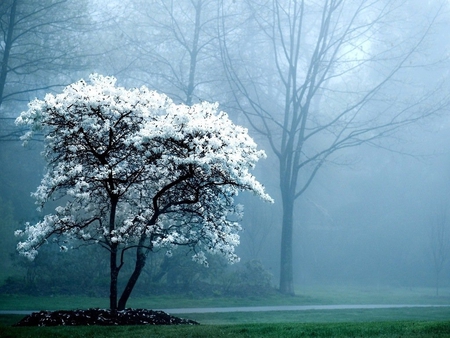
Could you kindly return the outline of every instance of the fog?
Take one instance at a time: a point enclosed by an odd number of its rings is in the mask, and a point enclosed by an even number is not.
[[[304,18],[309,30],[299,50],[300,57],[296,64],[297,93],[310,91],[299,105],[308,108],[308,124],[302,135],[311,133],[291,151],[303,159],[293,168],[300,168],[294,186],[292,233],[292,281],[297,294],[305,285],[349,285],[435,288],[437,276],[441,288],[450,287],[450,135],[448,70],[450,15],[448,2],[429,1],[425,7],[422,1],[403,2],[379,0],[350,25],[355,35],[343,35],[345,45],[318,61],[317,88],[308,79],[309,59],[313,54],[322,8],[307,0]],[[286,109],[286,102],[295,102],[282,90],[289,76],[280,71],[288,62],[282,59],[284,49],[272,51],[271,46],[283,46],[283,35],[264,40],[269,34],[270,6],[262,6],[265,1],[167,0],[143,1],[80,1],[81,12],[68,4],[59,5],[54,13],[51,0],[37,6],[34,1],[7,0],[0,4],[1,35],[0,56],[5,66],[0,77],[0,270],[0,282],[8,286],[3,292],[11,292],[13,284],[28,278],[37,283],[37,276],[30,277],[30,272],[53,275],[60,272],[35,268],[50,259],[66,259],[79,266],[76,271],[98,271],[97,280],[105,285],[107,264],[92,266],[77,258],[78,250],[59,258],[52,254],[33,263],[23,262],[15,251],[14,231],[41,218],[30,195],[40,183],[45,164],[40,155],[44,145],[39,135],[24,149],[18,136],[25,132],[12,124],[33,98],[60,91],[63,86],[96,72],[117,77],[119,84],[128,87],[147,86],[167,94],[177,102],[190,104],[204,100],[217,101],[235,123],[243,125],[268,156],[255,167],[254,174],[276,202],[272,206],[248,194],[239,195],[238,202],[244,205],[243,230],[237,252],[242,260],[233,267],[214,260],[210,268],[185,266],[190,261],[183,250],[170,261],[159,252],[151,260],[139,288],[146,289],[145,283],[150,282],[154,291],[160,281],[180,293],[184,285],[213,280],[214,271],[221,270],[231,274],[245,268],[245,263],[259,261],[265,273],[270,273],[270,286],[289,294],[280,284],[281,239],[286,211],[284,187],[280,180],[284,154],[290,154],[282,139],[299,132],[300,126],[282,125],[286,114],[295,115],[295,108]],[[23,37],[19,34],[26,30],[19,22],[12,33],[16,38],[11,45],[6,38],[11,17],[11,8],[16,5],[19,18],[42,7],[47,14],[30,16],[33,34]],[[332,20],[335,31],[330,33],[326,52],[336,47],[333,40],[347,23],[344,12],[355,8],[344,0],[345,5]],[[52,25],[53,16],[69,17],[64,26]],[[272,1],[293,11],[293,1]],[[50,212],[57,202],[51,202],[44,211]],[[30,52],[29,41],[37,46]],[[443,265],[438,268],[436,259],[441,259]]]
[[[402,144],[402,153],[363,145],[346,153],[349,165],[332,165],[322,170],[311,187],[298,203],[294,231],[294,270],[296,283],[307,285],[362,285],[374,287],[386,286],[401,287],[433,286],[435,282],[435,268],[433,258],[433,249],[436,245],[433,235],[437,215],[445,214],[448,207],[449,162],[447,149],[448,135],[448,121],[445,116],[433,122],[434,127],[418,128],[415,135]],[[277,203],[269,208],[261,204],[254,205],[250,202],[246,205],[245,226],[240,251],[243,255],[261,259],[276,277],[279,272],[279,244],[276,239],[280,231],[275,214],[280,212]],[[447,285],[450,278],[448,264],[442,271],[442,284]],[[276,194],[276,185],[268,183],[267,187]],[[258,174],[265,178],[265,171]],[[268,177],[275,177],[271,172]],[[258,212],[252,213],[254,207]]]

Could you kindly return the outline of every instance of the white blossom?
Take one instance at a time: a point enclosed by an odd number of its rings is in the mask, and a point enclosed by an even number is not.
[[[41,208],[48,200],[63,197],[65,202],[56,207],[54,214],[44,215],[43,220],[33,225],[27,223],[24,230],[17,230],[15,235],[25,239],[16,245],[19,252],[32,260],[40,248],[52,236],[63,236],[72,239],[122,247],[134,245],[144,238],[150,246],[165,248],[168,256],[177,245],[188,245],[196,248],[192,259],[207,266],[206,252],[224,255],[231,263],[239,260],[233,249],[239,244],[240,223],[228,219],[240,219],[243,207],[235,204],[233,198],[242,190],[250,191],[267,201],[273,201],[251,172],[257,162],[265,156],[243,127],[235,125],[226,114],[218,109],[218,104],[204,102],[189,106],[175,103],[166,96],[144,87],[129,90],[116,86],[116,79],[95,74],[90,77],[90,83],[81,80],[67,87],[59,95],[47,94],[43,100],[34,100],[29,103],[28,109],[17,118],[16,123],[30,128],[23,138],[26,142],[37,129],[45,134],[45,157],[48,163],[47,171],[33,196]],[[111,220],[112,201],[116,201],[113,224]],[[67,246],[60,246],[61,250],[67,250]]]

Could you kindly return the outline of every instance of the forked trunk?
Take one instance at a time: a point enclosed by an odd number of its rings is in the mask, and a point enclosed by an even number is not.
[[[134,270],[130,277],[124,290],[119,300],[118,305],[118,310],[120,311],[125,309],[128,300],[143,269],[145,267],[148,248],[144,247],[146,237],[144,233],[140,239],[139,244],[136,250],[136,261]]]

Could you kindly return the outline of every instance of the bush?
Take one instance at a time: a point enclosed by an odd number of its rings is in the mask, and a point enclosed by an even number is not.
[[[61,253],[53,246],[45,246],[40,252],[34,261],[30,261],[17,255],[14,255],[14,264],[16,268],[16,275],[12,277],[7,278],[5,282],[0,288],[0,292],[10,294],[19,293],[33,295],[39,295],[46,296],[55,294],[66,295],[76,295],[105,296],[107,291],[107,286],[109,281],[107,273],[107,262],[101,259],[105,252],[98,252],[97,248],[91,247],[81,251],[75,250],[63,253]]]
[[[212,297],[222,296],[227,297],[233,296],[242,297],[264,295],[275,291],[271,284],[272,276],[264,267],[260,261],[254,260],[230,266],[223,258],[216,256],[209,257],[209,267],[207,268],[192,261],[191,256],[187,250],[176,250],[170,258],[162,252],[152,253],[148,258],[148,263],[132,294],[139,296],[174,294],[195,297],[201,296]],[[86,247],[81,250],[72,250],[62,253],[54,246],[49,245],[42,248],[35,260],[31,262],[14,254],[17,275],[8,277],[0,289],[0,293],[37,295],[48,296],[57,294],[62,295],[80,295],[102,297],[108,296],[109,274],[109,265],[108,256],[105,251],[95,246]],[[126,258],[127,264],[123,266],[122,274],[127,275],[133,267],[133,256]],[[119,288],[124,287],[124,281],[119,280]]]

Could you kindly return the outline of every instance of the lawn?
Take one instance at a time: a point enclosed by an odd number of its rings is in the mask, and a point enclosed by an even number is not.
[[[220,297],[206,298],[208,297],[167,296],[135,297],[131,296],[128,306],[135,308],[160,309],[202,307],[266,306],[275,305],[319,305],[342,304],[423,304],[450,305],[450,288],[444,288],[440,290],[440,297],[435,297],[433,288],[408,288],[378,287],[377,288],[340,286],[301,286],[296,291],[297,295],[293,297],[276,294],[265,297],[252,297],[244,298],[234,297],[228,298]],[[35,297],[23,295],[0,295],[0,310],[52,310],[102,307],[108,307],[109,302],[108,298],[99,298],[79,296],[67,296]]]
[[[195,313],[178,315],[201,322],[200,326],[167,326],[163,327],[141,326],[113,327],[46,327],[22,328],[10,326],[24,317],[16,315],[0,315],[0,337],[161,337],[450,337],[450,307],[426,307],[421,308],[368,309],[361,310],[323,310],[209,313]],[[286,297],[278,295],[262,298],[197,298],[170,296],[135,298],[130,299],[129,307],[148,308],[219,307],[285,305],[357,304],[429,304],[439,305],[450,304],[450,289],[441,290],[441,297],[435,297],[433,289],[411,288],[379,288],[319,287],[299,288],[297,297]],[[12,295],[0,295],[0,310],[12,310],[67,309],[97,307],[107,307],[108,299],[69,296],[35,297]]]
[[[18,320],[18,316],[0,316],[0,337],[97,337],[125,337],[129,338],[138,337],[159,337],[164,338],[175,337],[179,338],[188,337],[263,337],[267,338],[276,337],[369,337],[406,337],[410,338],[429,337],[450,337],[450,321],[444,321],[439,322],[417,321],[374,322],[352,323],[272,323],[250,324],[220,325],[178,326],[130,326],[108,327],[91,326],[83,327],[11,327],[10,325]]]

